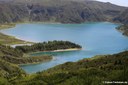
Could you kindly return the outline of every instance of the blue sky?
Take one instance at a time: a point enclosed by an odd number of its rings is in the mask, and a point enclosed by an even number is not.
[[[127,6],[128,8],[128,0],[96,0],[99,1],[106,2],[110,2],[114,4],[116,4],[122,6]]]

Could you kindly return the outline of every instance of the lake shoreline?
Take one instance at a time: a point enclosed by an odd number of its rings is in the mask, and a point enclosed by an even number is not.
[[[19,66],[30,65],[38,64],[50,61],[54,59],[54,57],[50,55],[42,55],[38,56],[28,56],[30,57],[26,56],[26,58],[24,55],[20,61],[22,62],[17,62],[15,63]]]
[[[53,60],[54,58],[52,56],[52,59],[47,60],[39,62],[36,62],[24,64],[16,64],[20,67],[22,66],[33,65],[39,64]]]
[[[2,30],[10,29],[16,27],[16,25],[19,23],[9,23],[5,24],[0,24],[0,33],[0,38],[8,42],[6,39],[2,38],[1,37],[2,36],[6,36],[6,38],[13,39],[13,42],[5,43],[2,44],[8,45],[11,46],[9,45],[22,44],[31,44],[35,42],[31,42],[23,40],[14,36],[12,36],[8,34],[6,34],[2,32],[1,31]],[[15,41],[15,42],[14,43],[14,41]]]
[[[62,49],[50,51],[42,51],[29,53],[29,55],[42,52],[63,52],[74,51],[78,51],[83,49],[81,48],[72,48],[68,49]],[[56,59],[54,58],[56,57],[52,56],[52,59],[39,62],[36,62],[24,64],[19,64],[17,65],[21,66],[34,65],[46,62]]]
[[[71,48],[67,49],[61,49],[49,51],[41,51],[28,53],[31,55],[32,54],[44,52],[63,52],[74,51],[78,51],[83,49],[81,48]]]
[[[4,33],[0,32],[0,38],[1,44],[3,44],[8,46],[18,44],[28,44],[32,42],[30,42],[19,39],[14,36],[11,36]]]
[[[26,22],[22,22],[10,23],[5,24],[7,23],[3,24],[0,25],[0,30],[10,29],[16,27],[17,24],[31,24],[35,23],[44,24],[75,24],[73,23],[67,23],[53,22],[34,22],[24,21]],[[32,42],[21,39],[15,36],[10,35],[2,32],[0,31],[1,34],[0,35],[2,34],[8,37],[12,37],[13,38],[17,41],[18,41],[18,43],[14,43],[8,44],[6,45],[20,45],[21,44],[26,45],[35,43],[36,42]],[[118,24],[122,25],[122,23],[113,22],[109,22],[112,23]],[[78,24],[89,23],[91,22],[84,22],[82,23],[76,23]],[[108,21],[103,21],[106,22]],[[5,27],[4,28],[4,26],[5,26]],[[19,42],[20,41],[22,42]]]

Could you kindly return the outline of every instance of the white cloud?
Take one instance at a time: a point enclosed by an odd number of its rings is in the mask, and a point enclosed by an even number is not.
[[[127,6],[128,8],[128,0],[96,0],[99,1],[106,2],[110,2],[114,4],[116,4],[122,6]]]

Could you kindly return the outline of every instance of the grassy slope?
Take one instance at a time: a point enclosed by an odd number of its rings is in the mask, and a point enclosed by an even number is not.
[[[15,24],[11,23],[9,24],[0,24],[0,29],[5,29],[15,27]]]
[[[22,40],[17,39],[14,37],[6,35],[2,33],[0,33],[0,44],[6,44],[4,45],[9,44],[7,45],[14,44],[21,44],[28,43],[30,42],[26,42]],[[14,23],[6,24],[8,23],[4,24],[0,24],[0,30],[5,29],[11,28],[16,26],[15,25]]]
[[[27,43],[27,42],[17,39],[14,37],[10,36],[0,33],[0,44],[6,44],[4,45],[9,44],[7,45],[14,44],[20,44]]]
[[[46,71],[37,73],[38,74],[33,74],[22,79],[18,79],[14,81],[13,82],[14,85],[16,84],[17,85],[20,83],[20,85],[104,85],[103,82],[104,81],[128,81],[128,76],[127,78],[128,72],[128,65],[127,67],[128,61],[128,51],[126,51],[121,53],[112,55],[98,56],[98,58],[88,59],[84,59],[80,61],[76,62],[70,62],[60,65],[57,66]]]

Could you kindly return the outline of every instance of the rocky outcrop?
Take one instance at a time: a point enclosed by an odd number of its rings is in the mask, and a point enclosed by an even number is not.
[[[122,32],[123,35],[128,36],[128,25],[122,25],[116,28],[121,32]]]

